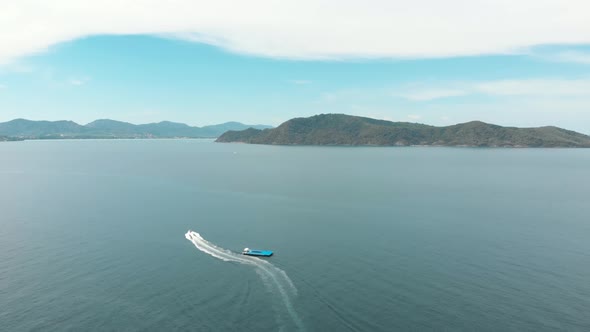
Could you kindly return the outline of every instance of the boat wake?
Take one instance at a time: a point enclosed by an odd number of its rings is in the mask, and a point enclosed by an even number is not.
[[[297,290],[291,280],[285,272],[267,261],[254,257],[246,256],[218,247],[204,239],[199,233],[192,231],[188,231],[185,235],[186,239],[190,241],[201,251],[221,260],[228,262],[234,262],[251,266],[256,269],[257,274],[259,275],[268,289],[279,298],[277,299],[284,307],[289,318],[296,328],[300,330],[304,330],[303,324],[292,303],[292,298],[297,296]],[[291,325],[284,321],[285,317],[277,311],[277,318],[282,326]]]

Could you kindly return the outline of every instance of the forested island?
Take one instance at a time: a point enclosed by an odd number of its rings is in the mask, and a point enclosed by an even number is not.
[[[15,137],[5,136],[0,136],[0,142],[7,141],[20,141],[25,140],[20,138]]]
[[[306,118],[295,118],[287,121],[273,129],[260,129],[250,128],[239,131],[229,131],[220,136],[215,142],[235,142],[255,144],[294,145],[405,146],[461,146],[486,147],[590,147],[590,136],[564,129],[552,126],[529,128],[506,127],[475,121],[442,127],[438,127],[416,123],[386,121],[363,117],[340,114],[322,114]]]
[[[215,138],[229,130],[240,130],[252,127],[257,129],[270,128],[270,126],[262,125],[248,125],[237,122],[229,122],[221,124],[199,127],[190,126],[186,124],[166,121],[139,125],[107,119],[96,120],[85,125],[81,125],[72,121],[35,121],[23,119],[17,119],[0,124],[0,141],[32,139],[107,139],[130,138]]]

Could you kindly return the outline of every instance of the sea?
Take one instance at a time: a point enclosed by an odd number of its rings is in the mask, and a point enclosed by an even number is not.
[[[0,331],[558,331],[590,331],[590,149],[519,149],[497,148],[272,146],[216,143],[211,140],[46,140],[0,143]],[[274,251],[274,256],[262,259],[240,255],[244,247]]]

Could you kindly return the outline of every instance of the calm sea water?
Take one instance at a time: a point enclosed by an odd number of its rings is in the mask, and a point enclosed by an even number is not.
[[[372,331],[411,330],[515,331],[590,330],[590,150],[546,149],[281,147],[214,143],[200,140],[37,141],[0,143],[0,331],[182,330],[221,331],[305,330],[310,331]],[[276,255],[264,262],[234,254],[245,247],[275,250]],[[184,238],[189,228],[204,238],[194,243]]]

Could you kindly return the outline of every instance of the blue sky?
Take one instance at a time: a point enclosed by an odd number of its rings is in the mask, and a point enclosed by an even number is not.
[[[437,125],[452,124],[476,119],[506,125],[522,126],[555,125],[590,133],[590,63],[559,58],[565,54],[590,55],[589,46],[553,46],[537,47],[523,54],[470,56],[428,59],[355,59],[339,60],[279,59],[234,53],[207,44],[149,36],[95,36],[59,44],[38,55],[24,57],[0,68],[0,121],[21,118],[57,120],[68,119],[83,123],[99,118],[109,118],[139,123],[169,120],[201,125],[230,121],[278,125],[289,118],[324,113],[345,113],[401,121],[420,122]]]
[[[511,126],[532,126],[555,125],[590,134],[590,3],[586,0],[412,0],[259,0],[252,2],[228,0],[139,0],[123,4],[118,0],[87,1],[55,0],[49,2],[22,0],[0,2],[0,122],[18,118],[56,120],[67,119],[82,123],[104,118],[140,123],[168,120],[201,126],[229,121],[277,125],[291,118],[324,113],[343,113],[392,120],[444,125],[477,120]]]

